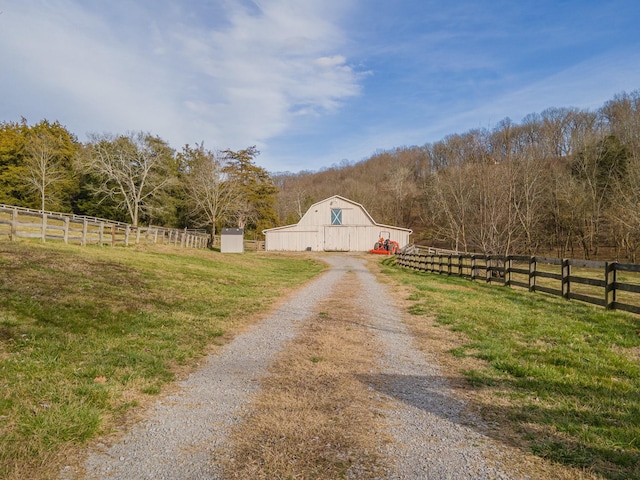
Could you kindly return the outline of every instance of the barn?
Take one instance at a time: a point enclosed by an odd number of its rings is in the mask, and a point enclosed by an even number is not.
[[[412,229],[391,226],[376,223],[363,206],[358,203],[338,195],[334,195],[311,206],[297,224],[285,226],[264,230],[265,238],[265,251],[320,251],[361,252],[371,250],[383,232],[402,247],[408,244]]]

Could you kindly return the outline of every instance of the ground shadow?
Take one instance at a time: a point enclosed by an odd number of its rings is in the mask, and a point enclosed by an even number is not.
[[[565,407],[542,404],[527,407],[528,412],[518,406],[494,405],[456,398],[456,386],[469,385],[465,377],[447,377],[428,375],[361,374],[356,377],[364,384],[387,396],[456,424],[463,425],[509,446],[524,450],[556,463],[572,467],[587,469],[611,480],[619,480],[631,478],[640,478],[640,456],[633,445],[612,445],[608,447],[593,446],[580,435],[566,435],[567,431],[580,431],[588,420],[597,427],[617,425],[623,428],[626,423],[638,421],[637,411],[619,412],[618,418],[584,419],[578,411],[567,411]],[[561,385],[548,385],[538,385],[551,392],[563,390]],[[629,392],[629,402],[637,401],[638,392]],[[483,412],[481,418],[474,412]],[[510,386],[517,391],[518,385]],[[562,425],[562,429],[556,429],[557,425]],[[602,392],[590,392],[595,395]]]

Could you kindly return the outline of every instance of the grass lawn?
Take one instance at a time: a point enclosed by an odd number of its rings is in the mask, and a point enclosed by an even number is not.
[[[393,266],[393,259],[386,259],[384,272],[410,289],[410,314],[435,320],[434,328],[449,328],[454,336],[462,339],[448,354],[460,360],[460,372],[485,400],[482,407],[487,416],[497,420],[520,442],[537,455],[565,465],[581,468],[611,479],[640,478],[640,317],[541,294],[476,282],[452,276],[416,272]],[[477,360],[473,368],[464,368],[466,357]]]
[[[4,242],[0,243],[0,418],[0,478],[56,478],[65,454],[99,435],[108,433],[125,418],[127,412],[161,392],[163,386],[188,370],[226,333],[249,323],[252,317],[268,308],[278,297],[321,272],[324,266],[305,258],[263,254],[225,255],[209,251],[160,247],[142,249],[68,246],[56,243]]]

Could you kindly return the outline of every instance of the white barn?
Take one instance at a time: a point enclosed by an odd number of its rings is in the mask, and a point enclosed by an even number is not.
[[[401,248],[408,244],[412,229],[391,226],[376,223],[363,206],[358,203],[337,195],[334,195],[311,206],[297,224],[264,230],[266,251],[336,251],[345,252],[350,251],[361,252],[368,251],[373,248],[376,241],[380,238],[381,232],[385,232],[384,236],[398,242]]]

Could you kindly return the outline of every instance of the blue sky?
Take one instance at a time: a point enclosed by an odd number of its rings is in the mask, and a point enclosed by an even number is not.
[[[636,0],[473,0],[208,0],[168,1],[0,0],[0,121],[18,121],[24,116],[31,125],[45,118],[59,121],[84,141],[89,133],[149,132],[166,140],[175,149],[201,142],[209,149],[241,149],[255,144],[262,153],[255,161],[271,172],[315,170],[345,161],[360,161],[380,150],[436,142],[447,135],[475,128],[492,128],[507,116],[517,123],[526,115],[552,107],[598,108],[616,94],[640,89],[640,3]]]

